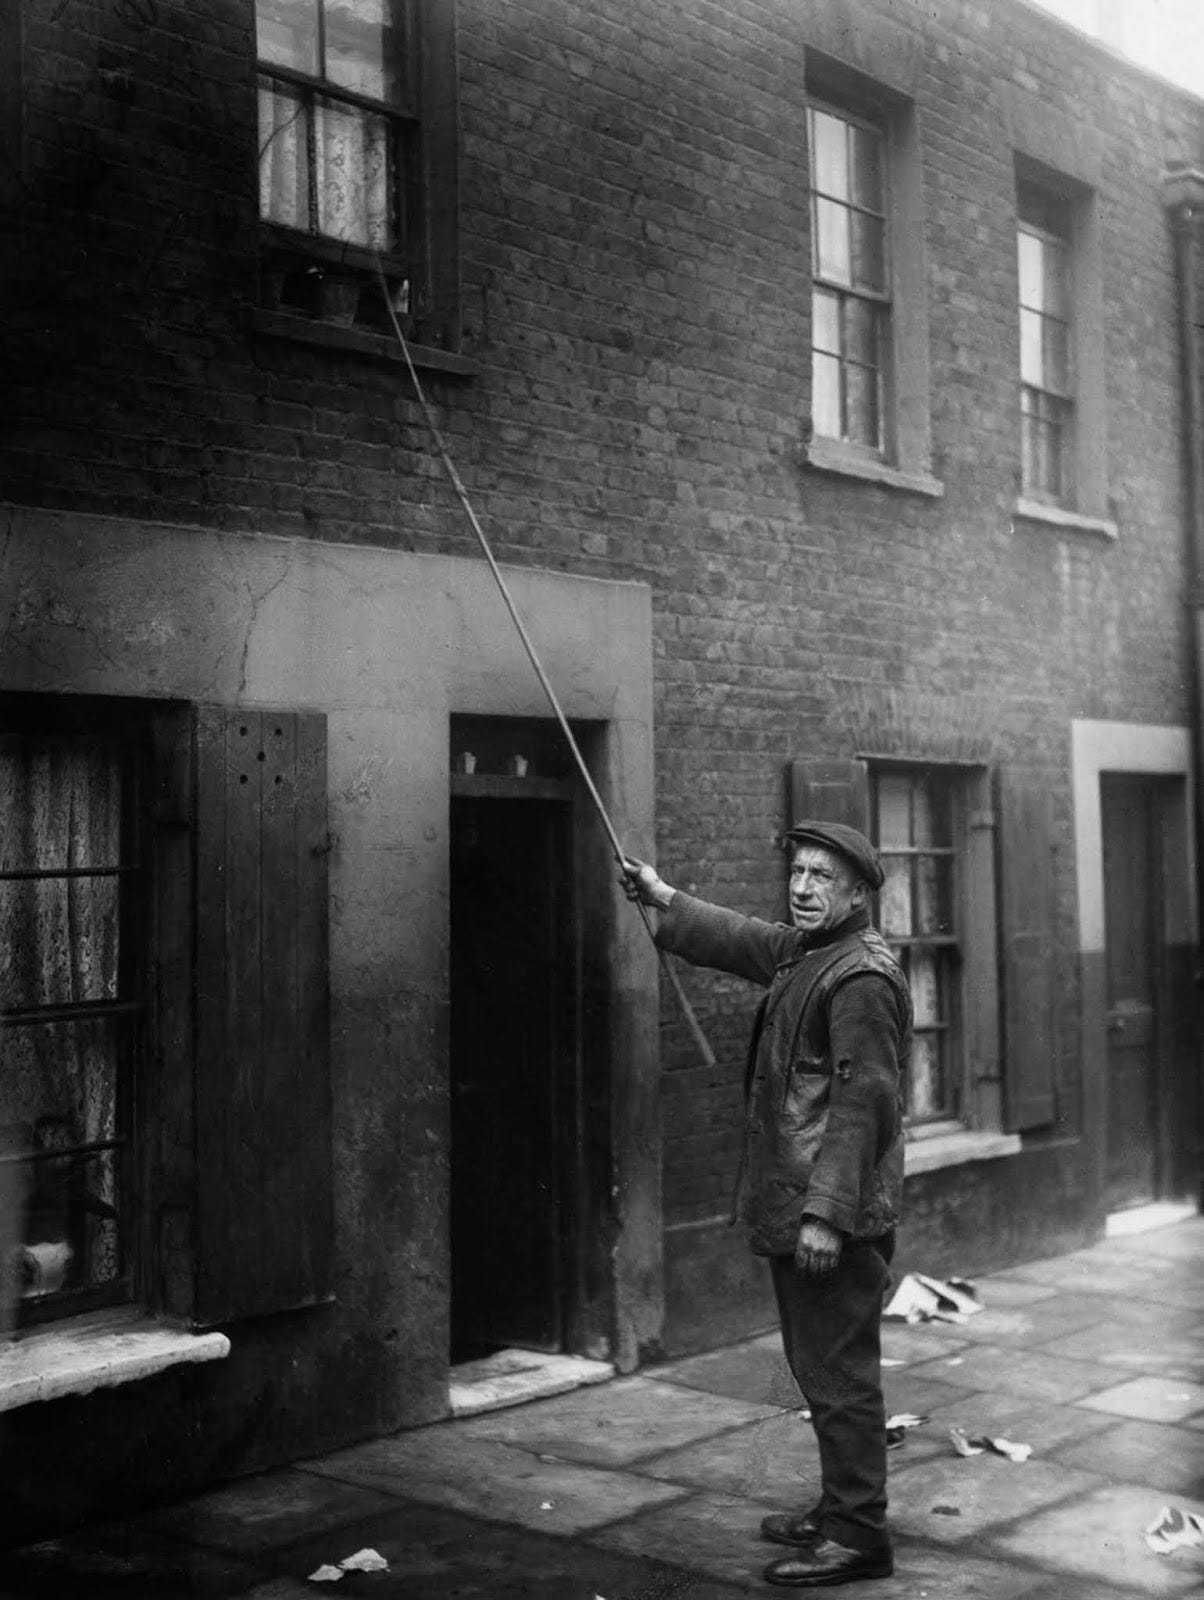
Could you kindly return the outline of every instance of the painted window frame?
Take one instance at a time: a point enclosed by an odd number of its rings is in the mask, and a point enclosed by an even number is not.
[[[256,75],[260,96],[268,79],[298,98],[306,110],[308,225],[296,227],[260,212],[260,299],[262,307],[392,337],[391,319],[378,283],[383,272],[390,305],[410,342],[455,354],[461,345],[459,218],[459,136],[456,20],[453,0],[387,0],[402,21],[407,59],[396,98],[362,94],[319,73],[305,72],[261,57],[256,44]],[[399,237],[388,247],[319,230],[316,197],[320,176],[316,168],[313,107],[320,99],[386,122],[397,149],[392,198],[398,217]],[[260,195],[263,143],[257,141],[255,184]],[[319,20],[326,14],[324,0],[314,11]],[[322,51],[322,28],[318,25],[316,50]]]
[[[1022,520],[1074,526],[1112,536],[1116,534],[1108,488],[1107,425],[1103,304],[1103,270],[1097,190],[1081,179],[1048,166],[1036,158],[1015,153],[1016,290],[1016,513]],[[1060,493],[1028,479],[1025,457],[1024,421],[1025,387],[1021,326],[1020,239],[1026,234],[1061,248],[1064,254],[1068,351],[1065,389],[1043,388],[1039,391],[1061,416],[1063,430],[1063,485]]]
[[[876,450],[819,434],[815,428],[813,381],[808,368],[807,462],[813,469],[933,496],[942,495],[944,486],[932,474],[929,362],[928,297],[920,123],[913,98],[817,50],[807,50],[806,105],[880,132],[883,142],[884,251],[887,265],[881,350],[881,418],[879,446]],[[806,175],[810,215],[814,215],[811,193],[812,158],[808,150]],[[807,350],[814,344],[810,299],[807,312]]]

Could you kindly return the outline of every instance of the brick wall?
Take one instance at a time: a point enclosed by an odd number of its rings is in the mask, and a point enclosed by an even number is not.
[[[466,484],[502,559],[647,581],[654,588],[659,854],[669,879],[750,911],[780,908],[784,766],[794,756],[847,753],[846,705],[888,687],[986,709],[1001,754],[1048,774],[1060,816],[1061,1054],[1071,1090],[1077,1041],[1067,724],[1071,717],[1185,721],[1177,357],[1172,261],[1158,183],[1169,160],[1204,151],[1199,103],[1112,61],[1024,6],[881,0],[849,14],[886,19],[922,50],[917,105],[924,164],[934,470],[945,486],[941,500],[815,475],[802,463],[808,396],[808,224],[801,100],[811,9],[781,0],[667,6],[648,0],[460,0],[463,305],[474,379],[432,375],[427,384]],[[0,242],[6,293],[6,412],[0,432],[0,495],[14,502],[466,554],[472,541],[396,365],[253,335],[248,315],[256,293],[255,109],[252,0],[32,1],[26,8],[24,163],[0,180],[21,221]],[[1079,120],[1102,137],[1108,456],[1118,542],[1011,527],[1017,481],[1013,158],[994,108],[1001,82],[1017,85]],[[739,1070],[751,998],[736,981],[689,973],[685,981],[723,1065],[702,1069],[671,1006],[665,1011],[666,1220],[702,1219],[723,1209],[732,1171]]]

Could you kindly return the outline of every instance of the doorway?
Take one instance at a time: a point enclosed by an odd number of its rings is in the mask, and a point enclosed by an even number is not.
[[[1161,1120],[1160,997],[1163,990],[1161,925],[1163,893],[1158,781],[1142,775],[1103,773],[1100,778],[1104,895],[1107,1136],[1105,1155],[1105,1202],[1110,1213],[1151,1202],[1160,1194],[1163,1165],[1159,1133]]]
[[[565,780],[475,773],[452,776],[450,842],[451,1361],[466,1362],[506,1347],[562,1351],[572,1312],[578,1105],[577,943],[574,897],[572,788]]]

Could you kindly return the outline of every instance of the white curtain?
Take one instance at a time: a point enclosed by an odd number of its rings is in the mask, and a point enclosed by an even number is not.
[[[8,871],[117,864],[121,845],[121,766],[116,748],[100,740],[49,738],[0,742],[0,869]],[[0,879],[0,1006],[6,1009],[118,998],[119,878]],[[3,1062],[0,1122],[9,1147],[36,1150],[60,1149],[114,1138],[117,1133],[117,1067],[114,1025],[98,1020],[26,1024],[0,1029]],[[27,1176],[27,1246],[47,1250],[72,1244],[77,1257],[72,1276],[82,1283],[103,1282],[117,1270],[116,1162],[110,1153],[81,1165],[64,1161],[30,1163]]]
[[[384,249],[389,246],[389,128],[387,119],[353,106],[319,99],[312,109],[316,170],[317,230],[322,236]],[[260,207],[263,218],[306,232],[310,226],[306,111],[299,98],[281,89],[261,85],[259,93]]]

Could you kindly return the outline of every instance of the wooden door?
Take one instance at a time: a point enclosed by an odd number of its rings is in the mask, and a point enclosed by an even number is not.
[[[1138,1204],[1156,1197],[1158,1172],[1157,1149],[1158,1021],[1156,1013],[1158,945],[1156,935],[1161,893],[1152,781],[1139,776],[1103,775],[1101,779],[1105,905],[1107,1088],[1106,1200],[1110,1211]]]
[[[571,807],[563,801],[453,797],[451,835],[451,1023],[452,1134],[451,1149],[452,1360],[463,1360],[504,1345],[551,1350],[563,1348],[567,1271],[563,1177],[573,1121],[574,1039],[571,892]]]

